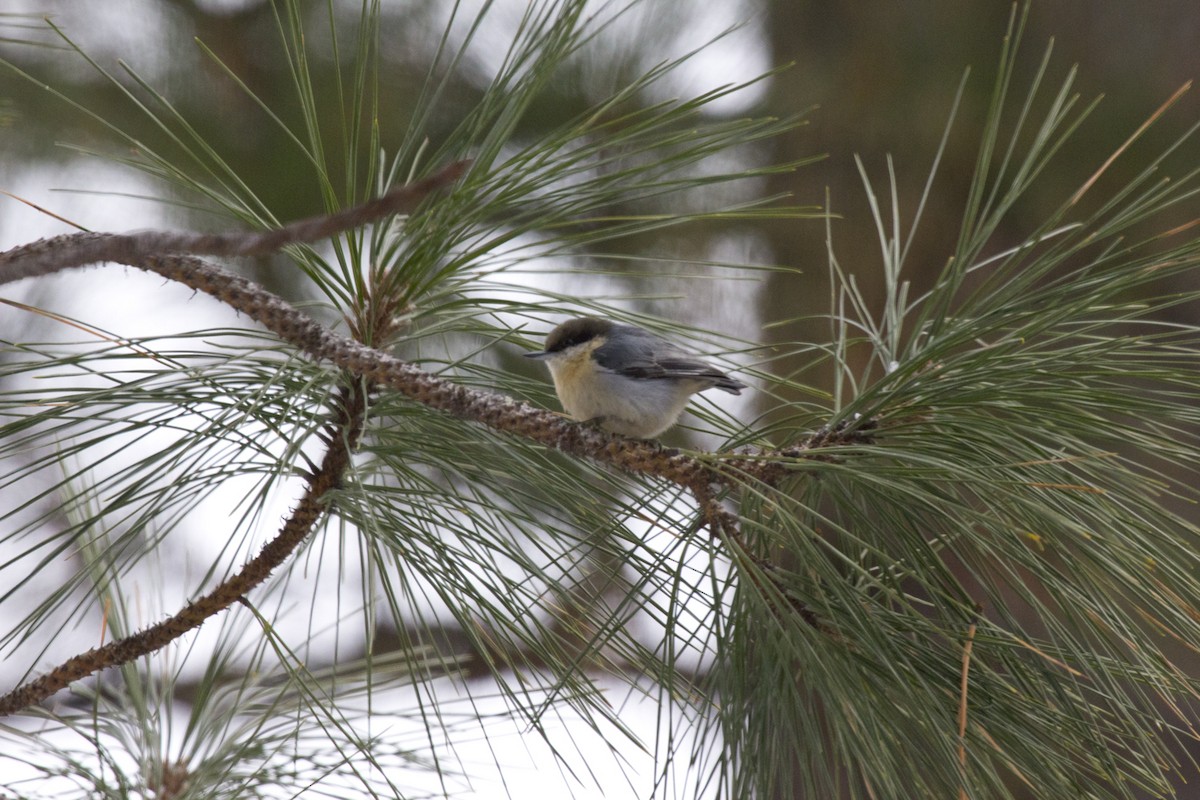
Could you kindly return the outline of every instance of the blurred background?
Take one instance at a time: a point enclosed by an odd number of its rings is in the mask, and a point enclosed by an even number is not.
[[[605,98],[622,79],[717,39],[673,78],[682,97],[730,83],[753,83],[707,108],[707,114],[803,116],[806,122],[788,134],[729,155],[751,166],[810,160],[798,170],[738,187],[747,199],[785,194],[800,205],[829,205],[833,248],[870,298],[880,298],[879,246],[855,157],[859,155],[878,193],[886,194],[889,154],[894,160],[901,218],[906,228],[920,200],[964,70],[971,69],[962,102],[907,265],[918,288],[939,272],[956,240],[1004,33],[1014,7],[1006,1],[805,2],[801,0],[648,0],[607,32],[603,44],[558,79],[524,122],[522,135],[531,139]],[[218,229],[229,223],[120,161],[137,155],[113,136],[102,120],[120,119],[126,130],[157,150],[172,148],[162,132],[132,110],[134,101],[58,40],[40,19],[47,15],[102,69],[118,75],[140,103],[156,101],[123,72],[125,63],[168,99],[282,221],[321,212],[321,191],[302,156],[217,62],[221,63],[288,124],[299,128],[290,63],[280,53],[276,13],[266,0],[117,0],[88,4],[67,0],[4,0],[0,5],[0,56],[14,68],[0,71],[0,188],[94,231],[151,228]],[[1053,0],[1033,4],[1019,57],[1018,80],[1032,79],[1053,39],[1042,108],[1075,64],[1083,104],[1102,94],[1102,103],[1013,214],[996,242],[1020,241],[1084,182],[1168,97],[1196,75],[1200,54],[1200,21],[1191,2]],[[735,283],[682,281],[671,268],[648,277],[633,259],[598,283],[575,283],[570,291],[618,296],[624,306],[750,341],[800,343],[827,338],[829,324],[798,321],[828,311],[826,226],[821,220],[755,221],[740,219],[605,243],[656,263],[782,265],[788,270],[741,273]],[[218,323],[207,306],[163,299],[161,281],[92,272],[85,283],[76,276],[5,289],[5,295],[146,335]],[[448,18],[445,0],[384,1],[385,116],[380,122],[383,149],[395,150]],[[490,52],[484,35],[455,78],[438,123],[450,129],[488,84],[504,45]],[[61,220],[0,196],[0,250],[72,229]],[[1136,147],[1157,154],[1200,117],[1200,92],[1192,91]],[[313,71],[314,92],[330,91],[338,70],[351,71],[352,46],[336,51],[315,35],[309,57],[329,67]],[[488,15],[495,42],[507,42],[524,0],[505,0]],[[309,296],[263,264],[246,264],[259,279],[291,298]],[[0,332],[12,339],[40,321],[0,306]],[[770,369],[782,374],[804,372],[807,362],[783,345]],[[352,38],[361,3],[347,0],[337,24]],[[1118,184],[1144,157],[1116,162],[1104,180]],[[1195,149],[1177,151],[1165,170],[1195,168]],[[328,25],[325,0],[310,0],[313,25]],[[748,397],[744,419],[769,411],[765,398]],[[55,94],[59,93],[96,113],[90,116]],[[329,102],[331,131],[341,109]],[[791,66],[754,83],[756,77],[785,64]],[[809,379],[818,386],[829,377],[817,371]]]
[[[877,191],[886,195],[887,155],[895,159],[901,220],[911,220],[948,119],[959,78],[971,69],[961,107],[907,267],[916,286],[940,268],[955,240],[1004,31],[1013,8],[1009,2],[809,3],[796,0],[735,0],[720,5],[680,0],[643,2],[556,82],[526,118],[524,136],[533,137],[597,102],[624,77],[717,39],[673,78],[681,96],[752,79],[782,64],[791,66],[707,107],[707,114],[804,116],[806,123],[791,133],[732,155],[751,166],[824,157],[795,171],[747,186],[746,198],[788,194],[799,204],[824,205],[828,191],[834,249],[868,293],[879,278],[879,246],[854,156],[860,156]],[[162,134],[132,110],[131,102],[52,34],[39,19],[48,14],[103,69],[123,77],[127,64],[173,103],[282,221],[320,211],[320,191],[298,148],[290,145],[205,48],[288,124],[296,125],[293,81],[270,3],[259,0],[115,0],[102,6],[59,0],[8,0],[1,11],[0,54],[36,82],[0,70],[0,187],[93,230],[166,226],[203,228],[227,224],[196,209],[134,199],[171,196],[170,189],[118,164],[79,152],[90,148],[116,159],[127,157],[104,127],[42,87],[53,87],[106,119],[120,119],[141,141],[169,150]],[[1042,107],[1076,63],[1083,104],[1103,94],[1100,107],[1009,219],[1015,241],[1073,192],[1138,125],[1196,72],[1200,41],[1194,6],[1181,0],[1154,3],[1057,1],[1034,3],[1019,58],[1019,79],[1031,79],[1053,41]],[[788,325],[763,331],[764,323],[824,313],[828,304],[825,231],[821,221],[740,221],[689,227],[619,244],[630,253],[678,261],[784,265],[789,272],[763,273],[731,295],[728,285],[658,281],[654,290],[665,299],[630,303],[639,309],[753,341],[812,341],[827,336],[827,326]],[[379,126],[385,151],[401,137],[452,5],[433,0],[384,2],[385,110]],[[496,47],[474,45],[444,106],[443,125],[451,126],[486,86],[524,3],[499,2],[486,18]],[[0,246],[10,246],[66,228],[61,223],[7,199],[0,217]],[[1145,138],[1145,153],[1157,152],[1199,116],[1200,92],[1192,92]],[[353,47],[334,51],[314,35],[311,56],[330,65],[313,73],[314,92],[330,91],[339,65],[349,71]],[[346,1],[343,36],[352,38],[360,4]],[[630,262],[626,293],[644,288],[636,262]],[[1133,158],[1117,162],[1108,175],[1115,185]],[[313,25],[325,25],[324,2],[313,1]],[[787,375],[805,365],[785,362],[770,367]],[[326,103],[332,130],[339,106]],[[139,102],[155,102],[139,89]]]

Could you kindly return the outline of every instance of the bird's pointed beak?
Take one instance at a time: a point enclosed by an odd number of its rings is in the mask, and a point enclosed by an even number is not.
[[[544,351],[538,351],[534,352],[523,353],[524,357],[531,359],[538,360],[544,359],[552,355],[550,352]]]

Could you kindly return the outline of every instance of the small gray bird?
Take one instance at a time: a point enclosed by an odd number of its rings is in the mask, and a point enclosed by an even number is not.
[[[551,373],[559,399],[565,411],[575,420],[596,423],[610,432],[637,438],[653,438],[675,424],[692,395],[714,387],[738,396],[746,385],[658,336],[641,328],[594,317],[581,317],[562,323],[547,336],[544,351],[525,353],[526,357],[545,361]]]

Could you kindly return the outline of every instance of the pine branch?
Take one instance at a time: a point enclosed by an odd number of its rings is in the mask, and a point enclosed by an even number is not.
[[[341,389],[335,408],[335,419],[327,426],[326,436],[329,446],[318,470],[310,476],[303,496],[277,535],[237,573],[203,597],[189,604],[169,618],[134,634],[70,658],[44,675],[0,697],[0,716],[6,716],[46,699],[69,684],[106,668],[125,664],[156,651],[203,624],[206,620],[228,608],[269,577],[295,550],[314,529],[327,508],[326,494],[339,487],[353,448],[361,432],[366,408],[365,392],[352,385]]]
[[[830,445],[861,442],[870,425],[820,430],[805,441],[777,451],[742,452],[731,458],[717,459],[686,454],[653,441],[630,439],[603,432],[503,395],[465,387],[422,370],[402,360],[335,333],[259,285],[200,259],[196,255],[260,255],[287,245],[328,236],[413,207],[429,194],[462,176],[471,162],[459,161],[421,181],[400,188],[360,206],[260,233],[197,234],[153,232],[126,234],[83,233],[42,240],[0,254],[0,284],[102,262],[113,262],[144,269],[210,295],[253,319],[318,361],[328,362],[375,387],[388,387],[427,407],[631,473],[647,475],[675,483],[693,493],[701,511],[701,522],[736,552],[750,554],[741,538],[737,516],[721,507],[716,487],[732,488],[749,479],[773,487],[788,474],[788,463],[807,458],[829,458],[811,452]],[[325,508],[322,497],[337,485],[350,456],[346,443],[358,438],[365,400],[357,395],[327,438],[330,447],[320,468],[311,478],[303,499],[275,538],[236,575],[168,619],[138,633],[74,657],[39,678],[0,697],[0,717],[41,701],[73,681],[153,652],[223,611],[268,577],[308,535]],[[797,610],[812,625],[814,617],[806,608]]]
[[[106,261],[144,269],[203,292],[245,314],[316,360],[328,362],[381,387],[388,387],[426,406],[510,434],[520,436],[571,455],[585,457],[634,473],[653,475],[694,491],[704,506],[709,484],[749,478],[774,486],[787,474],[787,462],[814,457],[813,449],[868,441],[871,423],[817,431],[807,440],[776,451],[746,451],[720,465],[647,440],[628,439],[565,420],[556,414],[501,395],[466,387],[422,370],[398,358],[336,334],[274,294],[251,281],[194,257],[198,254],[262,254],[270,251],[267,245],[282,246],[336,233],[396,212],[397,207],[410,207],[430,192],[461,176],[469,162],[452,163],[434,176],[347,211],[302,221],[268,233],[200,235],[147,232],[131,234],[84,233],[43,240],[0,253],[0,284]],[[725,512],[713,509],[713,522]]]
[[[401,186],[364,204],[330,214],[311,217],[276,229],[258,232],[234,232],[215,234],[151,231],[123,234],[85,232],[40,240],[0,253],[0,282],[9,282],[102,262],[112,262],[141,267],[148,258],[171,253],[228,257],[259,256],[277,251],[288,245],[315,241],[396,214],[410,212],[431,193],[460,179],[471,165],[469,159],[452,163],[428,178]]]

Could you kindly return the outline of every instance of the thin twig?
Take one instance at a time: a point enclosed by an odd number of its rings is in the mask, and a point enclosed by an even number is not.
[[[124,234],[85,232],[43,239],[0,253],[0,284],[95,263],[112,262],[140,266],[151,257],[174,253],[226,257],[263,255],[293,244],[315,241],[377,220],[392,214],[409,212],[431,193],[461,178],[472,162],[464,160],[450,164],[428,178],[401,186],[364,204],[333,213],[309,218],[270,231],[199,234],[184,232],[146,231]]]
[[[77,229],[81,231],[86,231],[87,229],[80,225],[68,219],[24,198],[10,192],[4,190],[0,190],[1,194],[28,206],[36,211]]]

